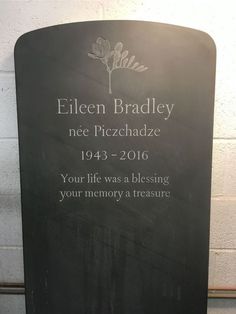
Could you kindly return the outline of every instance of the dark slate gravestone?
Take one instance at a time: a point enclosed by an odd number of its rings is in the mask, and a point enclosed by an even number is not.
[[[126,21],[97,21],[54,26],[27,33],[18,40],[15,51],[21,176],[26,300],[27,314],[205,314],[207,306],[207,292],[211,163],[215,62],[215,47],[211,38],[205,33],[187,28],[148,22]]]

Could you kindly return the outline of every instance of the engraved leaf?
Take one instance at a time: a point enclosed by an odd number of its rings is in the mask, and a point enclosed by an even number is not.
[[[128,55],[128,51],[126,50],[124,51],[123,51],[121,55],[119,67],[123,66],[122,65],[122,62],[124,58]]]
[[[122,54],[118,51],[115,51],[114,54],[113,69],[117,68],[117,65],[120,59],[121,55]]]
[[[127,50],[123,51],[123,52],[121,56],[121,58],[122,60],[127,57],[128,53],[128,50]]]
[[[141,69],[145,68],[143,67],[145,66],[141,65],[139,67],[134,70],[138,72],[143,70]]]
[[[102,46],[103,44],[104,54],[106,59],[108,59],[110,56],[110,51],[111,47],[110,46],[110,42],[108,40],[104,40]]]
[[[134,54],[133,56],[131,56],[128,62],[127,68],[129,68],[133,62],[135,58]]]
[[[139,62],[135,62],[137,63],[134,63],[132,67],[131,68],[131,69],[135,69],[139,64]]]
[[[135,69],[135,71],[140,72],[142,72],[148,69],[148,68],[143,65],[139,66],[139,67]]]
[[[122,66],[125,67],[126,67],[127,61],[128,63],[128,58],[125,58],[123,61],[123,62]]]
[[[88,53],[88,56],[94,59],[97,59],[98,57],[92,53]]]

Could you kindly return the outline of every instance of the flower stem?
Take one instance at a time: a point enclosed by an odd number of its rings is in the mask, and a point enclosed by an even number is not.
[[[109,76],[109,94],[112,94],[111,81],[111,77],[112,71],[110,71],[108,72]]]

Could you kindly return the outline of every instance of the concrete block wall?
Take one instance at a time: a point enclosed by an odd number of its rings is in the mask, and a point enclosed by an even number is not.
[[[217,68],[214,137],[211,219],[211,229],[209,286],[216,288],[236,288],[236,91],[235,84],[236,62],[236,36],[235,0],[178,0],[99,0],[76,1],[68,0],[20,0],[16,1],[6,0],[0,0],[0,282],[23,282],[23,272],[21,226],[19,173],[17,129],[13,54],[13,50],[16,39],[22,34],[28,31],[55,24],[88,20],[111,19],[122,19],[147,20],[179,25],[199,29],[209,33],[215,40],[217,48]],[[0,295],[0,314],[25,314],[24,301],[24,296],[14,296]],[[236,313],[236,300],[209,300],[208,314],[230,314]]]

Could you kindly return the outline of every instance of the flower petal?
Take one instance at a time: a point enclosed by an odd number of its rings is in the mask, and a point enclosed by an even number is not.
[[[115,51],[120,52],[122,51],[123,47],[123,43],[122,42],[118,42],[115,46],[114,49]]]

